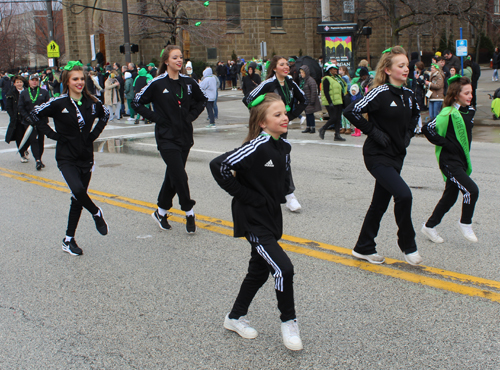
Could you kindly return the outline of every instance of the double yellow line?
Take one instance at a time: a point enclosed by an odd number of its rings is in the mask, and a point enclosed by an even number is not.
[[[435,288],[465,295],[484,298],[496,302],[500,302],[500,282],[426,266],[413,267],[399,260],[387,258],[385,265],[377,265],[351,258],[351,249],[344,248],[303,238],[283,234],[282,240],[280,244],[285,250],[336,263],[357,268],[379,274]],[[94,190],[88,190],[91,198],[111,205],[142,213],[149,214],[157,208],[156,204],[142,201]],[[0,167],[0,175],[13,179],[55,190],[68,193],[70,192],[65,183]],[[197,214],[197,227],[232,237],[233,233],[231,222]],[[184,211],[171,209],[173,216],[168,219],[179,223],[185,223]]]

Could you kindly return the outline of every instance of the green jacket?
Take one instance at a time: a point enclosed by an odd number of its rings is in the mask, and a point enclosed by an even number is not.
[[[322,105],[326,106],[330,105],[325,95],[324,87],[323,87],[325,79],[328,79],[329,85],[329,94],[334,105],[340,105],[343,103],[342,86],[338,81],[331,76],[325,76],[322,80],[321,97],[321,101]]]

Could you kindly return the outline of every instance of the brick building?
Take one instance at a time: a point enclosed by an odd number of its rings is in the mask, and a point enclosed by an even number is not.
[[[260,42],[266,42],[268,57],[277,54],[286,56],[308,55],[317,58],[323,53],[322,37],[317,34],[317,26],[321,19],[319,0],[298,0],[293,1],[273,0],[266,2],[243,0],[212,1],[207,8],[197,1],[183,2],[172,2],[178,6],[175,10],[179,22],[174,25],[168,24],[168,17],[151,8],[144,0],[128,0],[131,43],[139,45],[139,52],[132,55],[132,61],[137,64],[158,61],[161,49],[170,41],[183,47],[185,57],[214,63],[218,60],[228,60],[234,54],[247,60],[261,57]],[[92,54],[90,37],[94,35],[95,50],[100,49],[108,62],[124,62],[125,56],[119,53],[119,47],[123,42],[123,26],[120,0],[69,0],[64,8],[64,31],[66,38],[66,60],[81,59],[85,64],[90,62]],[[404,29],[399,36],[399,41],[409,52],[416,51],[419,45],[425,56],[437,52],[443,31],[450,39],[459,37],[459,27],[463,27],[463,37],[469,40],[470,50],[474,48],[474,30],[467,24],[452,17],[442,17],[439,23]],[[369,39],[360,34],[353,37],[352,42],[355,63],[363,58],[368,58],[367,51],[369,47],[371,65],[375,66],[381,51],[392,45],[393,41],[390,24],[383,15],[367,21],[368,15],[360,12],[348,15],[347,20],[361,25],[365,24],[372,27],[372,34]],[[338,1],[331,0],[332,20],[346,18],[342,13],[335,15],[339,8]],[[363,0],[365,8],[369,2],[373,8],[377,4],[375,0]],[[175,41],[169,38],[171,28],[177,30]],[[499,0],[489,0],[493,11]],[[103,12],[95,8],[113,10],[118,13]],[[140,17],[153,14],[157,19]],[[490,32],[495,32],[497,26],[492,25]],[[200,26],[195,26],[195,22],[201,22]],[[89,7],[85,9],[81,5]]]

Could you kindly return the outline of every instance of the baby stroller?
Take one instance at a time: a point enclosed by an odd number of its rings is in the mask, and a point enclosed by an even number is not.
[[[493,100],[491,104],[491,110],[493,114],[493,120],[497,120],[500,119],[500,88],[498,88],[494,93],[493,95],[489,94],[490,99],[494,99]]]

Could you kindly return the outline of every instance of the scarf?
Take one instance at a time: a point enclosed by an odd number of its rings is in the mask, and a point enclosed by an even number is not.
[[[80,131],[82,131],[83,127],[85,126],[85,122],[81,113],[77,105],[74,100],[70,97],[70,99],[75,108],[78,121]]]
[[[449,117],[451,117],[456,137],[464,152],[467,163],[467,169],[466,171],[467,175],[471,175],[472,170],[467,132],[465,124],[461,114],[457,108],[453,106],[449,106],[442,109],[436,119],[436,131],[440,136],[445,137],[446,135],[449,121]],[[437,160],[439,165],[440,154],[442,150],[442,146],[436,146],[435,151]],[[444,181],[447,182],[447,177],[442,173]]]

